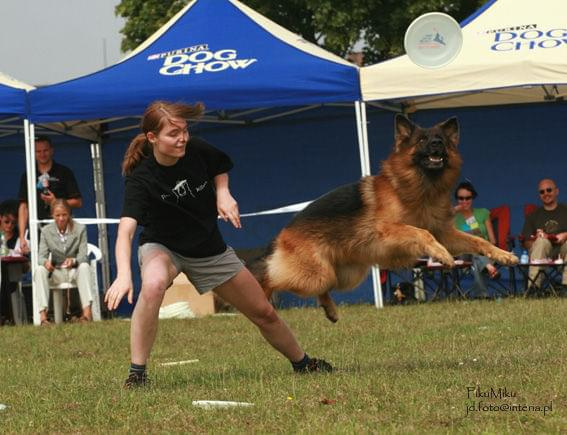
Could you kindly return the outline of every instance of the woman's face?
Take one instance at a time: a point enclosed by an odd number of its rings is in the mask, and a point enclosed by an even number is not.
[[[0,228],[2,233],[10,235],[13,234],[15,227],[16,223],[16,219],[15,215],[11,214],[6,214],[1,217],[0,224]]]
[[[157,135],[152,132],[147,132],[147,138],[153,145],[153,151],[157,161],[161,164],[169,166],[175,164],[177,160],[185,155],[186,147],[189,137],[188,129],[186,120],[179,118],[173,118],[166,122]]]
[[[53,212],[52,216],[57,226],[60,231],[65,231],[70,220],[70,215],[66,208],[61,206],[57,206],[53,211]]]
[[[457,191],[457,197],[458,205],[460,205],[462,210],[469,210],[472,208],[473,198],[473,194],[469,190],[462,188]]]

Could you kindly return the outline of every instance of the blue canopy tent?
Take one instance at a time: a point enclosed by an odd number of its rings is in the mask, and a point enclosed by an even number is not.
[[[358,67],[328,52],[290,32],[235,0],[194,0],[151,37],[121,62],[95,73],[62,83],[40,88],[30,93],[31,107],[31,120],[35,123],[56,123],[63,130],[72,131],[79,127],[90,129],[93,141],[101,142],[102,135],[112,133],[112,129],[102,132],[95,127],[104,123],[108,124],[120,117],[139,117],[149,102],[159,99],[191,102],[202,101],[209,112],[200,121],[248,124],[262,122],[277,116],[317,107],[325,103],[355,103],[362,175],[369,174],[364,113],[361,109]],[[95,174],[98,194],[104,191],[101,174]],[[104,207],[97,207],[97,219],[105,219]],[[95,154],[100,158],[100,146]]]
[[[194,101],[202,101],[208,109],[238,109],[281,106],[292,106],[330,102],[350,102],[361,100],[357,67],[286,30],[234,0],[195,0],[189,4],[161,29],[121,62],[101,71],[70,81],[38,89],[31,94],[32,122],[75,120],[88,120],[105,117],[140,115],[149,102],[157,99]]]
[[[0,73],[0,115],[4,121],[7,117],[22,119],[25,117],[26,111],[26,91],[33,89],[33,87],[18,81],[4,74]]]
[[[28,93],[33,87],[10,77],[0,72],[0,137],[24,134],[24,138],[26,145],[26,153],[29,148],[30,136],[29,122],[27,118],[28,110]],[[37,262],[37,251],[32,253],[32,261]],[[31,160],[30,156],[26,154],[26,163]]]

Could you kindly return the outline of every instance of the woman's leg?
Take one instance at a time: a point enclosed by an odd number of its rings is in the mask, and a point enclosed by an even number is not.
[[[92,301],[90,267],[88,263],[81,263],[77,269],[77,277],[76,279],[81,303],[82,313],[81,318],[85,320],[92,320],[92,314],[91,305]]]
[[[131,320],[131,335],[130,339],[131,349],[131,362],[138,365],[145,365],[156,337],[159,311],[166,290],[178,272],[169,255],[164,251],[157,249],[152,249],[144,254],[141,273],[142,287]]]
[[[271,345],[291,361],[295,362],[299,361],[305,356],[305,352],[301,348],[292,332],[287,325],[278,315],[273,307],[269,302],[259,284],[247,268],[243,268],[240,272],[228,281],[219,286],[214,291],[226,301],[230,303],[241,312],[257,326],[262,334]]]
[[[41,323],[47,322],[47,312],[49,304],[49,295],[50,291],[49,284],[49,271],[43,266],[41,265],[37,267],[34,278],[35,287],[38,297],[38,303],[40,318]]]
[[[489,261],[487,257],[479,255],[473,255],[472,258],[473,266],[472,271],[473,269],[474,284],[472,289],[472,293],[477,297],[487,297],[488,295],[487,287],[484,276],[482,274],[482,270],[485,268]]]

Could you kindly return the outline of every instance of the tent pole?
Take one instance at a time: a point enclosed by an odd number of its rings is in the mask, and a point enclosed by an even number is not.
[[[357,133],[361,165],[361,170],[362,176],[370,175],[370,169],[369,150],[367,130],[366,109],[365,103],[360,101],[356,101],[355,106]],[[378,265],[374,265],[371,270],[372,281],[374,296],[374,303],[377,308],[383,308],[383,300],[379,266]]]
[[[103,163],[102,156],[101,140],[99,138],[99,142],[91,144],[91,153],[93,169],[93,174],[95,197],[96,219],[106,219],[106,211]],[[103,260],[102,265],[102,276],[103,288],[106,290],[110,285],[110,278],[109,255],[107,223],[97,223],[98,231],[98,245],[101,250]]]
[[[39,310],[39,306],[37,290],[34,284],[35,273],[38,265],[39,236],[38,232],[36,183],[37,177],[34,144],[34,139],[35,133],[34,124],[25,119],[25,129],[24,127],[26,154],[27,194],[30,248],[31,258],[32,292],[33,308],[33,321],[35,325],[40,325]]]

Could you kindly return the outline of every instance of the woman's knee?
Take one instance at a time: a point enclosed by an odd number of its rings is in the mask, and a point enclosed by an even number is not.
[[[162,277],[149,277],[151,278],[144,279],[142,283],[142,289],[140,295],[142,297],[149,301],[158,301],[161,303],[166,290],[170,284],[166,278]]]
[[[88,263],[84,262],[82,263],[80,263],[77,268],[78,269],[78,273],[86,273],[90,272],[90,266]]]

